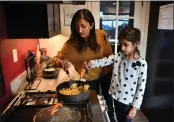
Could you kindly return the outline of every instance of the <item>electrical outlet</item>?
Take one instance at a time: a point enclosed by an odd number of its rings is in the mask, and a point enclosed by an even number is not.
[[[18,49],[13,49],[12,52],[13,58],[13,62],[17,62],[18,61],[17,50]]]

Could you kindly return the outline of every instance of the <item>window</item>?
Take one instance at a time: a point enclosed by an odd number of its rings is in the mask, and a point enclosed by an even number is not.
[[[117,38],[116,38],[121,29],[126,26],[129,25],[133,26],[134,22],[134,10],[135,2],[131,1],[119,1],[121,2],[115,1],[100,1],[100,29],[101,29],[105,30],[108,35],[110,39],[110,41],[117,40]]]

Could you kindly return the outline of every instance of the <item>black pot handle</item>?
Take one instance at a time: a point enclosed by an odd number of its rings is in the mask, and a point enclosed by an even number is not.
[[[69,86],[70,88],[72,84],[76,82],[74,80],[70,80],[69,82]]]

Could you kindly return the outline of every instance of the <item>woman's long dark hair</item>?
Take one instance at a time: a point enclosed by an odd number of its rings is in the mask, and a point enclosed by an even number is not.
[[[100,47],[97,42],[96,40],[95,27],[95,21],[93,16],[91,12],[87,9],[81,9],[77,11],[74,15],[71,22],[71,34],[70,39],[78,41],[77,45],[76,47],[79,52],[83,51],[81,50],[87,49],[87,47],[88,45],[90,49],[96,52]],[[93,28],[90,31],[90,32],[87,43],[86,45],[85,41],[83,39],[83,37],[82,39],[77,31],[76,26],[76,22],[80,20],[81,19],[83,19],[87,21],[92,26],[93,24]]]
[[[123,28],[120,32],[118,36],[118,40],[121,41],[122,39],[126,39],[128,41],[133,43],[131,44],[135,44],[136,42],[140,42],[141,33],[139,29],[129,26],[127,26]],[[138,53],[139,56],[140,54],[140,52],[136,46],[136,48],[134,52],[135,54],[135,52]]]

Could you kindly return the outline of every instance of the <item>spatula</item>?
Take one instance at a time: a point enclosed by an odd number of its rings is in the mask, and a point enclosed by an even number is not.
[[[80,79],[82,79],[86,73],[87,75],[88,73],[88,69],[87,68],[83,68],[80,74]]]
[[[69,87],[71,87],[71,86],[74,82],[74,80],[71,80],[70,74],[68,70],[66,70],[66,73],[70,79],[69,83]]]

